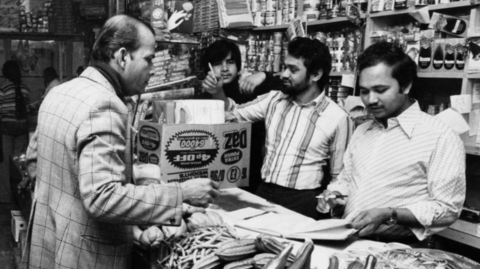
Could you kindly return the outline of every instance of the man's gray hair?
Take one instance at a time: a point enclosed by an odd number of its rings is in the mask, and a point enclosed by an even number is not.
[[[93,60],[107,63],[114,57],[114,53],[119,49],[123,47],[130,52],[137,50],[140,46],[140,40],[141,38],[138,33],[139,28],[143,26],[147,27],[155,35],[153,28],[149,25],[142,21],[128,15],[116,15],[107,20],[101,30],[93,46],[92,55]]]

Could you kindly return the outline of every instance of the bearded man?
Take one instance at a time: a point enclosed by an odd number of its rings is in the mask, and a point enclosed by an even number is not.
[[[265,147],[266,153],[262,168],[262,182],[257,190],[256,194],[270,201],[312,218],[317,218],[316,205],[317,201],[316,197],[321,191],[322,183],[326,177],[336,178],[343,166],[342,159],[352,132],[353,124],[347,113],[329,98],[325,95],[324,88],[328,81],[331,68],[332,58],[327,47],[318,40],[307,38],[297,38],[289,42],[287,55],[285,59],[286,70],[281,74],[283,83],[281,91],[273,90],[245,104],[239,105],[229,98],[224,98],[228,112],[226,117],[228,121],[249,122],[265,121],[266,133]],[[324,168],[330,163],[328,171]]]

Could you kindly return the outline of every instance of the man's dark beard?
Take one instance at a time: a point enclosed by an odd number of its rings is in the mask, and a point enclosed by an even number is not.
[[[305,80],[299,85],[294,86],[292,85],[291,87],[289,82],[289,86],[287,86],[283,83],[282,82],[282,87],[281,89],[282,93],[289,95],[293,97],[298,95],[308,90],[309,87],[307,81]]]

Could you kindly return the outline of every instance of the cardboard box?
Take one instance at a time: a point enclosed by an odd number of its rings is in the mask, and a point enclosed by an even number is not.
[[[12,234],[15,240],[15,242],[19,242],[20,232],[22,231],[26,231],[27,229],[27,222],[23,216],[21,211],[13,210],[11,212],[12,217],[11,224]]]
[[[161,169],[161,182],[183,182],[189,179],[200,177],[210,178],[220,183],[220,188],[226,188],[248,186],[251,137],[251,123],[203,124],[162,124],[146,121],[140,121],[138,131],[138,160],[142,163],[158,164]]]

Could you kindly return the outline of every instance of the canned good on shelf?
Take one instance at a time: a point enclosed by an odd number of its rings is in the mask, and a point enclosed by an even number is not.
[[[276,13],[275,21],[275,25],[282,25],[283,23],[283,19],[282,10],[277,10]]]
[[[320,11],[316,10],[306,10],[308,11],[304,11],[303,14],[305,21],[314,21],[318,20],[320,13]]]
[[[267,0],[266,3],[266,10],[269,11],[276,11],[278,6],[277,4],[277,0]]]
[[[263,26],[264,24],[264,18],[263,14],[264,15],[261,11],[257,11],[256,13],[255,11],[254,18],[254,25],[257,26]]]
[[[266,11],[265,16],[265,21],[264,25],[267,26],[271,26],[275,25],[275,13],[277,12],[273,11]]]
[[[303,5],[303,10],[305,11],[314,10],[318,12],[321,1],[319,0],[304,0]]]
[[[282,49],[282,46],[280,45],[275,45],[273,48],[273,53],[278,54],[276,53],[281,53]]]
[[[267,10],[267,0],[261,0],[260,3],[260,11],[264,12],[265,11]]]
[[[282,44],[283,32],[274,32],[273,36],[274,44],[276,45],[280,45]]]
[[[279,54],[274,54],[273,68],[273,72],[275,72],[275,73],[280,71],[281,65],[281,55]]]

